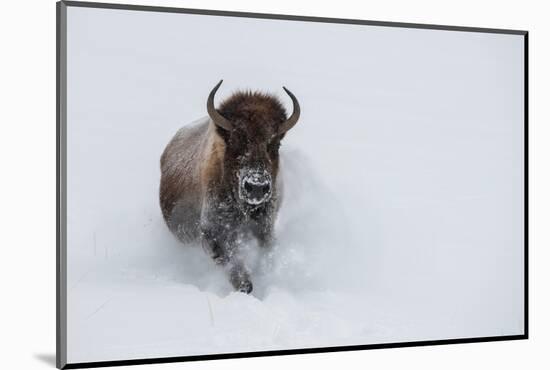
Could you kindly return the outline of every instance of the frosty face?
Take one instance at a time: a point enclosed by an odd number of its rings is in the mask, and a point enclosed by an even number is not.
[[[274,192],[274,184],[278,171],[280,142],[283,136],[276,135],[269,129],[270,125],[265,124],[262,130],[251,130],[251,125],[236,125],[236,129],[222,134],[226,145],[225,156],[225,173],[232,178],[231,186],[236,199],[249,206],[258,206],[270,200]]]

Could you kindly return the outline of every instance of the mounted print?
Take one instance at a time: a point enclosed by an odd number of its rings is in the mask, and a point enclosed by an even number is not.
[[[58,2],[58,59],[57,82],[58,136],[57,367],[72,368],[486,341],[527,339],[527,32],[522,31],[94,3]]]

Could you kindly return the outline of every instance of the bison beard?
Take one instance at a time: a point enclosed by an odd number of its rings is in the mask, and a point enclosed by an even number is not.
[[[226,269],[230,282],[237,291],[251,293],[253,287],[249,272],[245,266],[242,246],[255,239],[261,247],[269,247],[273,240],[273,227],[281,199],[281,185],[278,181],[280,143],[286,132],[296,124],[301,113],[297,99],[291,92],[284,88],[293,101],[293,113],[288,119],[282,103],[274,96],[256,92],[237,92],[222,103],[219,109],[214,108],[214,96],[223,81],[220,81],[211,92],[207,100],[208,121],[180,129],[168,144],[161,158],[160,204],[164,218],[170,230],[183,242],[190,242],[199,239],[206,253],[219,265]]]

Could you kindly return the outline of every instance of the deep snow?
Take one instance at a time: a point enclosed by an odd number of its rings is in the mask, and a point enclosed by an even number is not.
[[[522,39],[518,36],[317,24],[230,18],[72,8],[68,11],[68,361],[75,362],[436,339],[518,334],[523,331],[523,162]],[[206,95],[220,78],[226,79],[219,100],[238,87],[255,87],[278,93],[288,105],[281,84],[294,91],[302,105],[302,119],[284,140],[281,150],[285,195],[276,230],[278,242],[272,252],[260,253],[251,246],[254,292],[250,296],[232,292],[224,274],[206,257],[200,247],[179,244],[164,225],[158,204],[159,158],[166,144],[181,125],[205,115]]]

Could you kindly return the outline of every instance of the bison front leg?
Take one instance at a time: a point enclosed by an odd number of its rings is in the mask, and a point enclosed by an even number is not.
[[[271,247],[275,244],[275,240],[273,232],[273,228],[271,224],[259,224],[252,228],[254,235],[258,241],[260,247],[267,248]]]
[[[238,253],[238,246],[236,236],[234,232],[228,232],[227,228],[217,227],[210,224],[201,228],[202,240],[202,245],[207,254],[213,259],[216,264],[224,268],[227,272],[231,283],[235,290],[249,294],[252,290],[253,286],[250,280],[250,275]]]
[[[275,244],[274,231],[274,221],[275,217],[274,212],[271,208],[267,208],[267,209],[256,212],[252,214],[251,225],[251,229],[254,235],[258,241],[260,246],[266,248],[270,247]]]
[[[229,279],[232,285],[237,291],[246,293],[247,294],[251,293],[253,286],[252,282],[250,280],[250,276],[248,271],[245,267],[243,263],[236,263],[232,262],[228,266]]]

